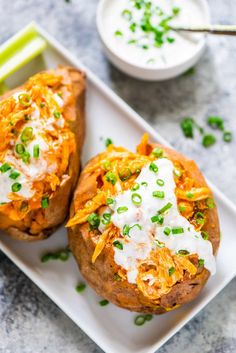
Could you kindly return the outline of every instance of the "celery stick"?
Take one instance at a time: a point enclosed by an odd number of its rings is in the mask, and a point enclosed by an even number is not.
[[[46,45],[46,41],[40,36],[38,34],[33,24],[31,24],[18,33],[0,47],[0,82],[10,75],[22,66],[31,60],[38,55],[45,49]]]

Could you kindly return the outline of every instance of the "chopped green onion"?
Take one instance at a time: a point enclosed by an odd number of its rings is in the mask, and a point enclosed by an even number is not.
[[[160,241],[156,239],[155,242],[157,246],[157,247],[161,248],[165,247],[165,244],[160,242]]]
[[[38,144],[36,145],[34,145],[33,150],[33,157],[35,158],[39,158],[40,148]]]
[[[136,317],[134,321],[135,325],[140,326],[141,326],[145,323],[146,319],[144,315],[140,315],[136,316]]]
[[[1,173],[5,173],[11,169],[11,166],[7,163],[5,163],[1,165],[0,169]]]
[[[175,42],[175,39],[171,37],[167,37],[167,41],[172,44],[173,43]]]
[[[131,191],[137,191],[140,187],[138,183],[137,182],[131,187]]]
[[[27,164],[29,163],[30,159],[30,153],[27,151],[25,151],[21,156],[23,162]]]
[[[151,321],[153,317],[154,316],[150,314],[146,314],[145,317],[146,322],[147,321]]]
[[[33,136],[33,128],[31,127],[26,127],[23,131],[20,138],[21,138],[21,141],[25,143],[26,142],[28,142],[32,140]]]
[[[169,236],[171,232],[171,228],[167,227],[165,227],[164,230],[164,234],[167,236]]]
[[[100,306],[105,306],[109,304],[109,301],[105,299],[103,300],[102,300],[99,302]]]
[[[186,192],[186,196],[188,199],[192,199],[194,196],[194,194],[190,192]]]
[[[113,242],[113,245],[118,248],[118,249],[123,250],[123,244],[118,240],[117,240]]]
[[[111,168],[111,162],[109,161],[105,161],[103,164],[103,168],[105,171],[109,171]]]
[[[133,195],[132,193],[131,199],[133,203],[133,204],[137,205],[141,205],[142,201],[142,199],[141,195],[137,194],[139,193],[134,193]]]
[[[49,205],[49,198],[47,196],[43,196],[41,200],[41,205],[42,209],[46,209]]]
[[[156,184],[160,186],[164,186],[165,183],[164,180],[160,179],[157,179],[156,182]]]
[[[215,136],[211,134],[206,134],[208,135],[204,135],[202,141],[202,145],[206,148],[207,148],[215,144],[216,142],[216,138]]]
[[[224,131],[224,120],[218,116],[209,116],[207,120],[208,125],[214,128],[216,128],[220,130]]]
[[[40,105],[41,108],[44,108],[45,107],[45,103],[43,102],[41,102]]]
[[[168,202],[165,206],[158,211],[159,214],[162,214],[169,210],[173,205],[172,203]]]
[[[204,266],[204,259],[199,259],[198,262],[199,266]]]
[[[12,190],[12,192],[17,192],[21,190],[22,186],[20,183],[16,182],[17,183],[12,184],[11,188]]]
[[[207,198],[205,202],[206,202],[206,206],[207,205],[209,209],[212,209],[216,207],[215,203],[213,198]]]
[[[179,14],[181,10],[179,7],[174,7],[173,6],[172,11],[175,16]]]
[[[128,211],[128,207],[124,206],[120,207],[118,207],[117,212],[119,214],[121,214]]]
[[[61,115],[61,113],[57,111],[54,111],[53,114],[56,119],[60,119]]]
[[[92,230],[95,229],[99,229],[98,228],[100,224],[100,220],[99,216],[95,213],[92,213],[88,216],[87,220],[90,226],[91,231]]]
[[[123,228],[123,235],[129,235],[130,228],[129,225],[125,224]]]
[[[102,223],[105,225],[109,224],[111,220],[111,214],[109,213],[104,213],[103,216]]]
[[[69,258],[70,251],[67,247],[66,249],[63,249],[57,252],[52,253],[48,253],[46,254],[41,257],[41,262],[43,262],[44,263],[49,261],[50,260],[60,260],[64,262],[68,260]]]
[[[24,115],[24,120],[27,121],[31,120],[30,116],[28,115]]]
[[[185,256],[190,254],[189,251],[185,250],[179,250],[178,253],[180,255]]]
[[[158,171],[158,166],[153,162],[152,161],[149,167],[149,170],[153,171],[155,173],[159,172]]]
[[[106,200],[106,204],[109,205],[114,204],[115,201],[111,198],[108,197]]]
[[[158,224],[162,225],[164,221],[164,219],[163,215],[159,214],[156,215],[152,217],[151,218],[152,223],[160,223]]]
[[[137,27],[136,23],[133,22],[129,27],[132,32],[135,32],[136,31],[136,27]]]
[[[15,171],[11,172],[11,174],[9,175],[9,179],[10,178],[14,180],[17,179],[20,175],[20,173],[16,171]]]
[[[232,133],[229,131],[225,131],[223,135],[223,139],[225,143],[226,141],[228,143],[232,141]]]
[[[132,14],[130,10],[126,9],[125,8],[122,12],[122,16],[128,20],[131,20],[132,18]]]
[[[180,123],[181,127],[183,133],[186,138],[193,138],[194,136],[194,122],[193,118],[187,117],[183,119],[182,118],[181,125]]]
[[[209,236],[209,234],[205,231],[201,231],[202,238],[205,240],[208,240]]]
[[[116,181],[117,181],[117,177],[116,176],[113,172],[110,171],[106,173],[105,177],[108,182],[109,182],[113,185],[115,185]]]
[[[123,170],[119,172],[119,178],[122,180],[120,181],[125,181],[129,179],[132,174],[131,170],[129,170],[131,169],[127,167],[123,169],[121,169]]]
[[[165,195],[164,191],[154,191],[152,194],[152,196],[158,198],[162,199],[166,196]]]
[[[107,138],[105,141],[105,146],[107,147],[112,144],[113,144],[113,142],[111,138]]]
[[[195,217],[197,224],[204,224],[205,222],[205,217],[203,213],[201,212],[197,212],[195,215]]]
[[[86,284],[85,283],[81,283],[76,286],[76,291],[79,293],[83,292],[85,290],[86,286]]]
[[[177,235],[175,234],[180,234],[184,233],[184,229],[181,227],[175,227],[177,228],[172,228],[172,234]]]
[[[184,206],[179,205],[181,206],[178,207],[180,212],[185,212],[186,211],[186,207]]]
[[[148,185],[148,183],[146,182],[141,182],[141,185],[147,187]]]
[[[17,154],[21,155],[25,152],[25,148],[23,144],[16,144],[16,150]]]
[[[23,93],[19,95],[18,98],[19,102],[22,106],[27,107],[31,105],[32,101],[30,95],[25,93]]]
[[[170,267],[168,271],[169,276],[173,276],[171,275],[175,272],[175,268],[174,267]]]
[[[114,34],[114,35],[120,37],[118,36],[123,36],[123,34],[120,30],[116,30]]]

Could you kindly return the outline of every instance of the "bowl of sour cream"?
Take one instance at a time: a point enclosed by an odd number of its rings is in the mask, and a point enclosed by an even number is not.
[[[206,0],[100,0],[97,11],[97,27],[106,53],[111,62],[122,71],[131,76],[141,79],[153,81],[159,81],[169,79],[178,76],[196,64],[203,52],[206,44],[206,35],[198,33],[178,32],[171,29],[171,26],[188,26],[205,25],[210,23],[209,7]]]

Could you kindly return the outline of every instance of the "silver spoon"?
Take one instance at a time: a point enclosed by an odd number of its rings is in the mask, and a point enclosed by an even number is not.
[[[201,32],[219,35],[236,35],[236,25],[212,25],[192,26],[179,26],[171,25],[170,28],[175,31],[195,32]]]

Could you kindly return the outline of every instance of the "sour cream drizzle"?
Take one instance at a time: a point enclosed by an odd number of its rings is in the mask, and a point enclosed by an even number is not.
[[[18,195],[28,199],[34,195],[34,191],[32,185],[35,180],[39,180],[47,173],[53,173],[57,168],[56,163],[50,163],[45,152],[49,151],[49,146],[45,134],[52,132],[57,127],[63,127],[65,122],[62,113],[58,119],[53,116],[47,119],[40,118],[40,111],[38,106],[34,103],[32,103],[33,111],[27,123],[25,123],[22,129],[23,130],[28,127],[33,127],[33,137],[31,141],[29,141],[26,147],[26,151],[30,153],[30,163],[24,163],[20,157],[16,154],[15,147],[18,144],[22,144],[20,137],[22,131],[20,133],[16,141],[12,140],[12,148],[6,154],[2,164],[7,163],[11,166],[11,170],[4,173],[0,173],[0,203],[8,203],[12,201],[8,196],[12,191],[12,184],[16,182],[21,184],[21,188],[17,193]],[[53,97],[57,105],[61,108],[63,105],[63,100],[58,94],[54,94]],[[35,144],[39,146],[39,154],[38,158],[34,158],[33,153]],[[24,91],[13,93],[13,97],[18,103],[19,95],[28,93]],[[12,180],[10,177],[12,170],[20,173],[16,180]],[[55,140],[55,144],[54,149],[56,149],[58,142],[60,143],[60,135],[59,140]]]
[[[151,250],[156,248],[157,241],[162,243],[174,253],[176,253],[180,250],[185,250],[192,254],[197,254],[199,258],[204,260],[204,266],[210,271],[212,275],[215,273],[215,259],[213,253],[211,242],[202,238],[201,233],[195,230],[188,220],[179,213],[175,191],[176,186],[173,175],[173,171],[174,167],[172,162],[164,157],[153,162],[158,168],[158,172],[150,171],[150,164],[144,167],[136,180],[140,188],[136,191],[128,190],[116,196],[114,206],[110,205],[113,211],[111,222],[123,232],[124,226],[128,225],[130,229],[129,236],[124,236],[123,240],[119,240],[123,246],[123,250],[114,247],[115,254],[114,257],[116,263],[127,270],[128,283],[136,283],[139,262],[148,258]],[[156,215],[158,211],[169,203],[173,204],[168,211],[163,213],[164,221],[162,225],[152,222],[151,218]],[[183,228],[182,234],[171,234],[167,235],[163,232],[166,227],[172,228]],[[132,201],[132,194],[138,193],[142,200],[141,205],[135,205]],[[164,198],[153,197],[155,191],[164,191]],[[164,180],[164,185],[160,186],[156,183],[157,179]],[[129,209],[125,212],[119,213],[120,208],[125,206]]]

